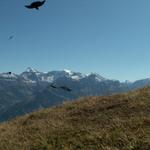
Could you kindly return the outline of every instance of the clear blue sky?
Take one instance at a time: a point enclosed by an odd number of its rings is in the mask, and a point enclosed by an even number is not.
[[[23,71],[29,66],[37,69],[41,71],[68,69],[85,73],[92,72],[96,72],[107,78],[123,80],[133,80],[150,77],[150,0],[48,0],[45,4],[39,11],[35,10],[29,10],[23,6],[33,1],[31,0],[3,0],[0,4],[0,72],[11,71],[19,73]],[[10,35],[15,35],[14,39],[8,40]]]

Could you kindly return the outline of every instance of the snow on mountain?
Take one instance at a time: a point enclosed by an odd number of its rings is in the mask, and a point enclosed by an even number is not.
[[[71,78],[74,80],[78,80],[82,79],[86,77],[86,75],[81,73],[75,73],[73,74],[72,74]]]
[[[35,69],[31,68],[27,68],[27,70],[20,75],[26,80],[38,81],[47,82],[51,83],[60,78],[69,78],[75,80],[79,80],[85,76],[85,75],[80,74],[82,73],[77,73],[70,70],[66,69],[59,71],[51,71],[46,73],[40,72]]]
[[[70,70],[64,69],[65,70],[57,71],[51,71],[46,74],[45,73],[45,77],[49,77],[47,78],[51,79],[51,82],[53,80],[54,81],[60,78],[68,78],[69,80],[69,78],[73,80],[79,80],[85,77],[85,75],[77,72],[74,72]]]
[[[70,70],[66,69],[63,70],[70,75],[72,75],[74,73]]]
[[[81,78],[79,76],[75,75],[70,77],[74,80],[80,80]]]
[[[0,78],[9,79],[17,79],[18,77],[19,76],[13,73],[9,72],[7,73],[2,73],[0,74]]]
[[[24,72],[20,74],[21,77],[25,80],[27,81],[25,82],[29,81],[27,82],[36,82],[40,80],[39,76],[43,73],[39,71],[38,71],[35,69],[28,67]]]
[[[26,72],[33,72],[36,73],[40,71],[37,71],[37,70],[30,67],[29,66],[26,70]]]
[[[89,80],[97,82],[102,82],[108,80],[109,80],[96,73],[84,74],[79,72],[75,72],[71,70],[68,69],[60,70],[45,72],[41,72],[33,68],[29,67],[26,70],[19,75],[11,72],[0,73],[0,77],[1,81],[3,79],[10,81],[15,81],[19,79],[19,81],[22,81],[28,83],[44,82],[51,83],[55,82],[58,79],[70,79],[74,81],[79,81],[83,79]],[[128,81],[122,82],[122,83],[134,86],[139,86],[144,85],[148,83],[149,86],[150,84],[150,78],[146,78],[146,79],[134,81],[135,82]],[[113,81],[112,79],[111,81]]]
[[[67,78],[75,81],[80,81],[80,80],[85,78],[94,80],[100,82],[106,80],[106,79],[101,76],[100,75],[95,73],[91,73],[87,75],[79,72],[75,72],[67,69],[55,71],[43,72],[41,72],[37,70],[30,67],[29,66],[26,70],[19,75],[17,75],[13,73],[10,72],[6,73],[1,73],[0,76],[2,78],[12,78],[16,79],[18,78],[24,80],[24,82],[28,83],[45,82],[51,83],[57,80],[58,79],[66,78],[67,80]]]
[[[79,72],[74,72],[70,70],[66,69],[63,70],[68,74],[68,77],[74,80],[79,80],[86,77],[86,75]]]
[[[87,78],[90,78],[95,80],[99,82],[106,80],[107,80],[107,79],[103,77],[96,73],[91,73],[87,75]]]

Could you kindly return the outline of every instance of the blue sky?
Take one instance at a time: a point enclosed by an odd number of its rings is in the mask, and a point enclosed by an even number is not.
[[[32,67],[42,71],[69,69],[85,73],[96,72],[103,76],[111,79],[128,80],[135,80],[150,77],[150,0],[48,0],[43,7],[41,7],[39,11],[35,10],[29,10],[23,6],[33,1],[31,0],[4,0],[6,1],[1,1],[0,10],[0,72],[11,71],[19,73],[23,71],[28,67]],[[14,35],[13,40],[8,40],[10,35]]]

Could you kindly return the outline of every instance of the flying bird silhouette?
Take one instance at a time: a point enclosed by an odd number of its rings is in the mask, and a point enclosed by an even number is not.
[[[34,2],[29,5],[25,5],[26,8],[31,9],[37,9],[38,11],[39,7],[40,7],[44,4],[46,0],[42,0],[44,1],[36,1]]]
[[[11,75],[11,72],[7,72],[8,75]]]
[[[53,88],[59,88],[57,87],[52,84],[50,86]]]
[[[60,88],[66,91],[70,92],[73,91],[69,88],[65,86],[60,86]]]
[[[13,35],[9,37],[8,40],[10,40],[14,38],[14,35]]]
[[[71,92],[73,90],[65,86],[56,86],[52,84],[51,83],[50,87],[56,89],[62,89],[66,91]]]

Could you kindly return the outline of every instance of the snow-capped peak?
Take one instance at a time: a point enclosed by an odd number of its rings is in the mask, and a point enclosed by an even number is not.
[[[70,75],[72,75],[74,73],[70,70],[66,69],[62,70],[64,71]]]
[[[30,67],[29,66],[26,70],[26,72],[34,72],[35,73],[40,71],[37,71],[37,70]]]
[[[100,75],[96,73],[91,73],[86,76],[91,77],[95,79],[100,82],[101,81],[107,80],[105,78]]]
[[[67,73],[67,76],[72,79],[75,80],[79,80],[85,77],[86,75],[79,72],[74,72],[70,70],[66,69],[62,70],[66,73]]]
[[[41,72],[37,71],[37,70],[30,67],[29,67],[25,70],[27,71],[22,72],[20,75],[23,79],[24,77],[24,80],[31,82],[39,82],[37,81],[42,80],[40,78],[41,74],[44,74]]]
[[[88,78],[94,80],[98,81],[98,82],[106,80],[106,79],[99,75],[100,74],[95,73],[85,74],[78,72],[74,72],[70,70],[66,69],[59,71],[52,71],[45,73],[39,71],[30,67],[29,66],[26,70],[26,71],[23,72],[19,75],[14,74],[10,72],[6,73],[4,73],[0,74],[0,77],[3,78],[17,78],[15,79],[22,77],[20,78],[27,82],[29,81],[36,82],[46,82],[51,83],[57,81],[57,79],[62,79],[62,78],[66,79],[66,78],[76,81],[74,80],[79,81],[85,78],[88,79]]]

